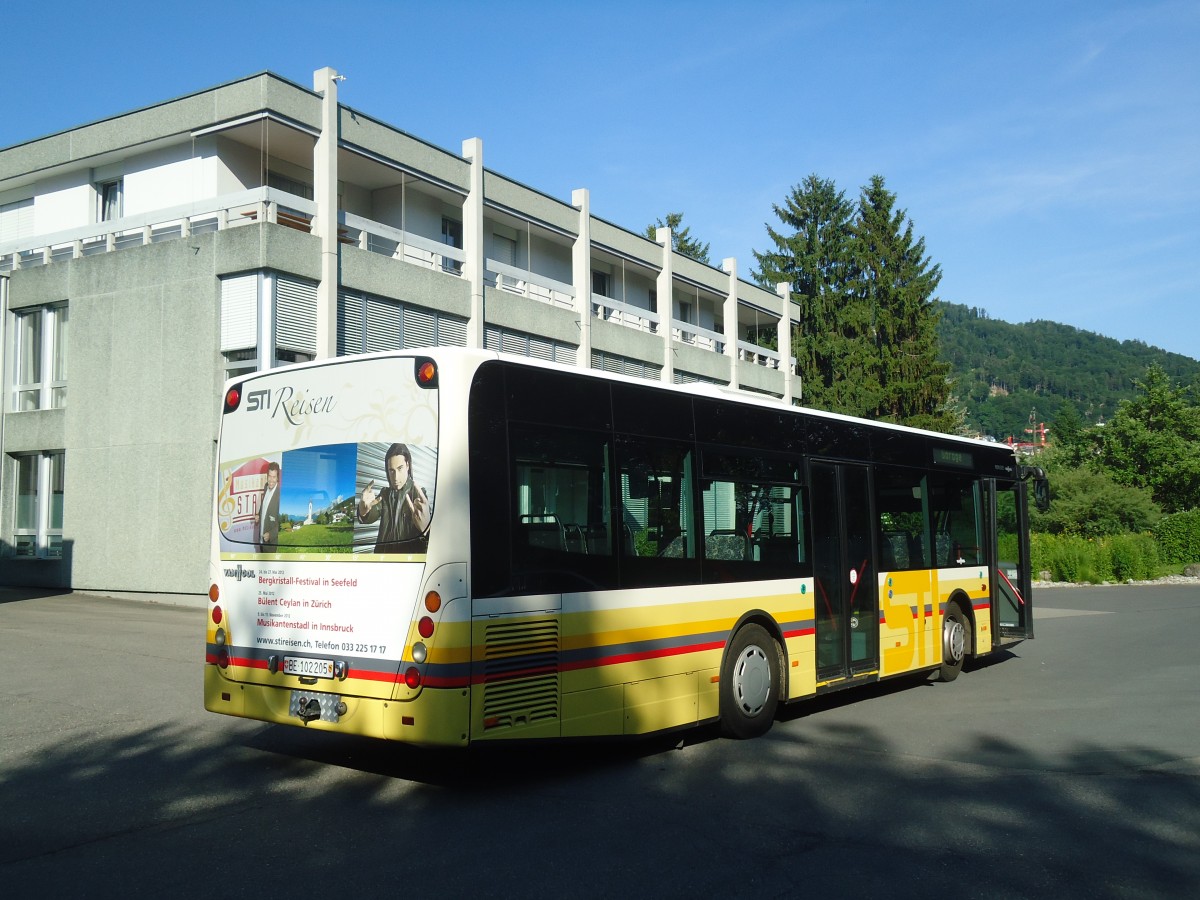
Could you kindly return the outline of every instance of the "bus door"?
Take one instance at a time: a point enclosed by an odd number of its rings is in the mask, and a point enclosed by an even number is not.
[[[868,468],[860,465],[813,462],[810,467],[814,553],[815,618],[818,681],[828,681],[878,669],[878,612],[877,579],[874,562],[870,475]]]
[[[993,632],[1006,642],[1033,638],[1029,525],[1026,481],[991,482],[989,486],[989,521],[995,523],[991,560],[996,560],[997,574],[993,578]]]

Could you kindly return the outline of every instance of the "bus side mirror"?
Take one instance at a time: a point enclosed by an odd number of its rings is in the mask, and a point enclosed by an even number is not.
[[[1026,467],[1021,468],[1021,479],[1032,479],[1034,502],[1038,511],[1045,512],[1049,509],[1050,503],[1049,485],[1044,469],[1032,466]]]
[[[1045,512],[1049,509],[1050,503],[1049,485],[1045,477],[1035,479],[1033,484],[1035,505],[1039,512]]]

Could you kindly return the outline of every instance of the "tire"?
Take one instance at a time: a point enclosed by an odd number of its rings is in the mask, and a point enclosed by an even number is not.
[[[943,661],[939,670],[939,677],[941,682],[951,682],[957,678],[963,667],[966,653],[968,621],[957,603],[949,603],[943,620],[942,641]]]
[[[741,739],[755,737],[766,733],[772,725],[778,704],[781,681],[778,645],[768,632],[760,625],[749,623],[738,630],[729,646],[722,667],[720,682],[720,718],[722,733],[730,737]]]

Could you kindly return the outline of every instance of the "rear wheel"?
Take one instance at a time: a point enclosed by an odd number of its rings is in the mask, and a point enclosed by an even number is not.
[[[737,631],[729,648],[722,668],[720,684],[720,716],[722,732],[728,736],[738,738],[749,738],[763,734],[771,727],[777,707],[780,688],[779,653],[776,642],[762,626],[750,622]]]
[[[940,680],[944,682],[954,681],[962,670],[966,654],[967,632],[967,620],[960,607],[954,603],[947,605],[946,613],[943,619],[942,638],[943,661],[939,671]]]

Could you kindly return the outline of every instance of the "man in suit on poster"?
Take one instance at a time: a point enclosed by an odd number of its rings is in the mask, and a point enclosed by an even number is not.
[[[258,537],[257,541],[259,552],[273,552],[274,546],[278,544],[279,531],[280,499],[279,495],[280,467],[278,463],[272,461],[268,467],[266,484],[260,501],[257,525]]]

